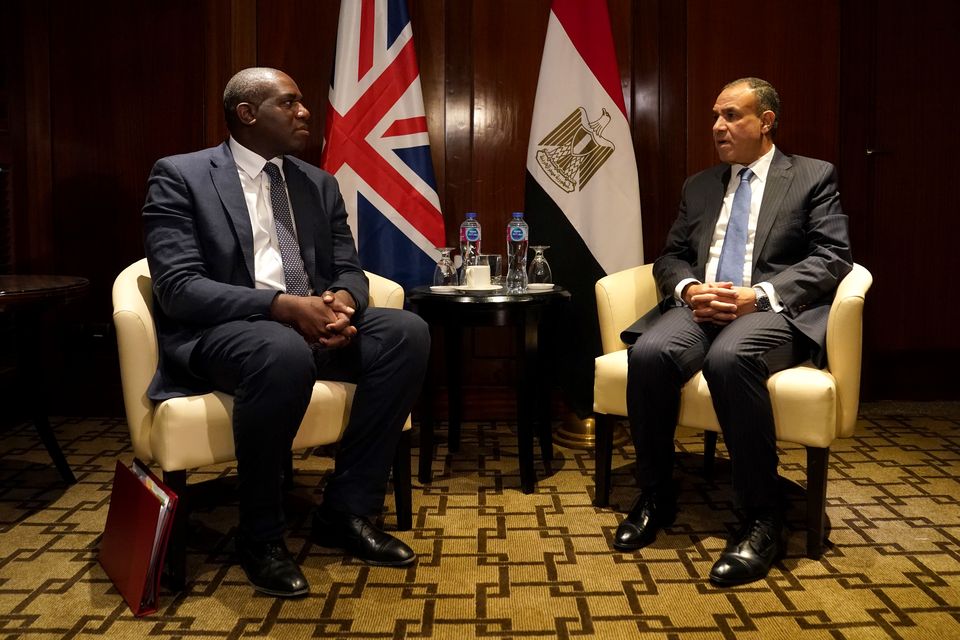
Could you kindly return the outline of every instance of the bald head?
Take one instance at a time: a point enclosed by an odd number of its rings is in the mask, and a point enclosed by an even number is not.
[[[258,67],[245,69],[237,73],[230,79],[224,91],[224,106],[227,124],[232,137],[243,146],[259,154],[266,159],[303,150],[309,136],[308,122],[310,114],[304,105],[302,95],[294,80],[285,73],[275,69]]]
[[[240,121],[237,112],[237,107],[242,103],[248,103],[258,107],[269,95],[278,78],[287,75],[276,69],[265,67],[251,67],[238,72],[228,81],[223,94],[223,103],[227,125],[231,133],[235,131]]]

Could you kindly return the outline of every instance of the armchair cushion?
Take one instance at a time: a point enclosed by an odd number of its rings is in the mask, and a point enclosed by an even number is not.
[[[768,384],[774,408],[777,439],[809,446],[826,447],[839,435],[836,424],[837,404],[834,376],[807,363],[770,376]],[[597,413],[626,416],[627,350],[623,349],[595,358],[594,409]],[[687,427],[719,432],[720,426],[714,410],[707,383],[701,373],[697,373],[681,390],[681,405],[678,424]]]

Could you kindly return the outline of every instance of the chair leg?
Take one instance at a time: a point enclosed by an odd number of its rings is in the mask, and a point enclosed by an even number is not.
[[[712,478],[718,436],[717,432],[707,430],[704,433],[704,474],[707,479]]]
[[[430,484],[432,480],[432,464],[434,452],[434,424],[433,409],[426,406],[433,400],[427,399],[423,401],[423,408],[419,426],[419,459],[418,480],[423,484]]]
[[[186,547],[187,529],[189,514],[189,499],[187,492],[186,471],[165,472],[163,474],[164,483],[178,496],[178,502],[168,542],[165,563],[164,583],[172,592],[178,592],[184,590],[186,579]]]
[[[594,504],[598,507],[605,507],[609,505],[610,482],[612,459],[613,436],[616,424],[616,416],[604,414],[596,414],[595,440],[595,495]]]
[[[57,441],[46,414],[41,412],[36,412],[34,419],[34,423],[39,436],[61,477],[67,485],[75,485],[77,481]]]
[[[829,448],[807,447],[807,558],[818,559],[822,556],[825,536],[826,516],[825,505],[828,468],[829,464]]]
[[[401,435],[395,454],[393,466],[393,476],[398,530],[405,531],[410,530],[412,526],[412,493],[411,470],[411,440],[410,431],[403,431]]]

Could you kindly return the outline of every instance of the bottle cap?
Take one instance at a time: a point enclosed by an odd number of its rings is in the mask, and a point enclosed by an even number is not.
[[[524,213],[522,212],[513,212],[512,215],[513,218],[522,218],[524,215]]]
[[[477,213],[475,212],[467,212],[466,214],[466,218],[469,219],[474,219],[477,217]]]

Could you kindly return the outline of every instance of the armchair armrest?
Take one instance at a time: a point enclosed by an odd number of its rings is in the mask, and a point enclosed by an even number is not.
[[[158,349],[156,335],[151,313],[152,301],[151,279],[146,259],[141,259],[124,269],[116,279],[112,290],[113,306],[113,319],[117,337],[124,404],[134,450],[137,456],[146,460],[152,459],[149,438],[153,416],[153,403],[147,396],[147,390],[156,370],[158,359]]]
[[[624,349],[628,346],[620,340],[620,333],[658,303],[658,295],[652,271],[653,264],[645,264],[609,275],[596,282],[595,289],[603,352],[605,354]]]
[[[838,398],[838,438],[853,435],[859,404],[862,348],[862,316],[865,295],[872,283],[873,278],[869,271],[859,264],[854,264],[852,270],[840,283],[829,313],[826,342],[828,367],[836,381]]]
[[[365,270],[369,283],[369,302],[370,306],[385,308],[395,308],[399,309],[403,308],[404,298],[404,292],[402,287],[397,283],[384,277]]]

